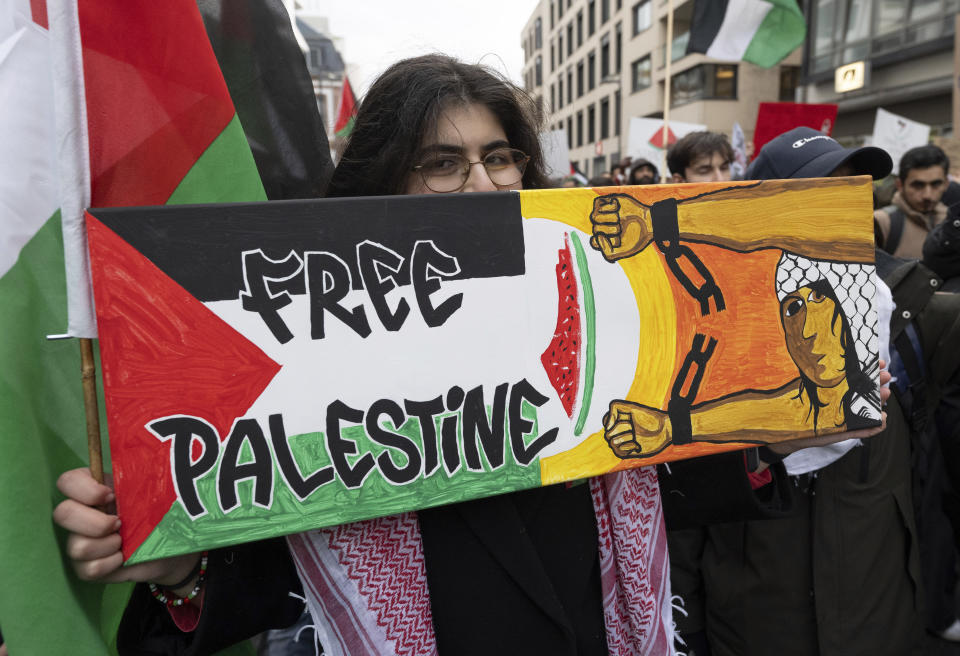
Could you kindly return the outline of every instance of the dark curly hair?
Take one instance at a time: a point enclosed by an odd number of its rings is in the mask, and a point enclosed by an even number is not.
[[[523,91],[498,74],[483,66],[467,64],[446,55],[432,54],[403,60],[391,66],[373,83],[359,107],[350,139],[343,151],[327,191],[327,197],[346,197],[402,194],[425,135],[436,126],[443,111],[449,107],[475,103],[485,105],[500,122],[512,147],[531,155],[522,180],[525,190],[548,187],[539,140],[540,113],[532,99]]]

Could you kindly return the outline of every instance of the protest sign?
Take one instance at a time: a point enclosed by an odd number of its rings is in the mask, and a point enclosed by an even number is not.
[[[895,114],[882,108],[878,108],[876,115],[871,145],[884,149],[889,153],[894,164],[892,174],[898,174],[900,160],[906,151],[914,147],[925,145],[929,142],[930,126]]]
[[[664,158],[666,150],[679,139],[691,132],[706,130],[706,125],[674,121],[670,121],[666,135],[664,133],[662,119],[631,117],[629,125],[627,155],[636,160],[644,159],[653,163],[657,166],[662,179],[669,178],[669,171],[659,169],[664,169]]]
[[[827,135],[831,135],[836,119],[838,108],[837,104],[822,104],[783,102],[761,102],[758,107],[758,111],[753,140],[753,152],[758,153],[767,142],[783,133],[796,127],[806,126],[820,131]]]
[[[880,423],[870,180],[866,178],[530,191],[198,206],[90,210],[88,224],[110,436],[125,557],[138,561],[585,477],[685,457]]]

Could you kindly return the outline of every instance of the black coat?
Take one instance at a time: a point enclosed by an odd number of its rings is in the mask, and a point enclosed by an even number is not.
[[[562,654],[592,656],[606,653],[599,570],[597,529],[588,484],[570,486],[558,485],[421,511],[419,515],[438,650],[442,654],[489,656],[493,654]],[[142,585],[137,587],[121,623],[117,644],[122,655],[207,655],[270,628],[280,628],[296,622],[304,606],[287,593],[303,594],[284,540],[276,539],[211,551],[201,622],[192,634],[178,631],[164,607]]]

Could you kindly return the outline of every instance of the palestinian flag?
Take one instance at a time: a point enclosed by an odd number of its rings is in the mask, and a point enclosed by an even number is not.
[[[334,127],[335,135],[340,138],[346,138],[352,133],[353,125],[356,114],[356,101],[349,82],[349,78],[345,77],[336,122]]]
[[[0,91],[7,100],[0,109],[0,131],[4,145],[0,161],[0,203],[5,207],[0,232],[0,362],[0,443],[5,454],[0,474],[5,503],[0,504],[0,580],[9,594],[0,595],[0,623],[11,654],[104,654],[116,651],[111,644],[130,586],[89,584],[76,580],[62,552],[63,535],[54,530],[50,512],[60,500],[54,483],[61,472],[87,463],[77,342],[47,340],[45,335],[62,332],[67,325],[68,285],[78,291],[80,300],[71,310],[69,334],[91,334],[90,308],[83,309],[84,290],[89,291],[82,212],[85,206],[133,205],[263,199],[262,186],[194,2],[186,0],[152,3],[120,3],[101,0],[50,3],[49,15],[42,0],[11,0],[0,5]]]
[[[777,64],[804,41],[806,33],[806,23],[796,0],[695,0],[693,17],[687,49],[687,53],[703,53],[713,58],[723,60],[742,60],[767,68]]]

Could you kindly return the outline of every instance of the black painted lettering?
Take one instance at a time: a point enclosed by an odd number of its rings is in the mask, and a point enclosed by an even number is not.
[[[217,490],[221,509],[226,513],[238,506],[237,484],[244,479],[253,479],[253,500],[255,505],[266,508],[270,507],[273,494],[273,464],[270,450],[263,432],[258,422],[254,419],[242,419],[236,421],[225,443],[223,456],[217,475]],[[253,457],[252,462],[238,463],[244,441],[250,445]]]
[[[439,466],[437,438],[435,423],[435,417],[443,413],[445,408],[442,397],[438,397],[429,401],[421,402],[404,400],[404,408],[407,414],[418,419],[423,444],[424,462],[424,477],[431,475]]]
[[[278,310],[290,304],[292,299],[287,291],[273,292],[278,287],[282,287],[279,283],[287,282],[296,277],[302,270],[303,263],[295,253],[291,252],[282,260],[271,260],[260,249],[253,251],[244,251],[243,256],[243,275],[246,288],[239,293],[243,309],[259,314],[275,338],[281,343],[285,343],[292,339],[293,335],[279,314]]]
[[[285,431],[282,415],[274,414],[269,416],[269,427],[274,450],[281,475],[288,486],[300,501],[305,501],[316,489],[334,480],[334,471],[332,466],[323,467],[304,478],[293,456]]]
[[[324,315],[328,312],[348,326],[362,337],[367,337],[371,331],[363,306],[359,305],[351,309],[344,307],[341,302],[351,290],[352,280],[348,265],[336,255],[326,252],[305,252],[307,284],[310,307],[311,333],[312,339],[321,339],[325,337]]]
[[[374,465],[374,459],[371,453],[366,453],[358,459],[352,467],[347,459],[347,455],[354,455],[358,453],[356,441],[342,437],[339,423],[343,420],[356,424],[361,424],[364,416],[362,411],[352,408],[338,400],[330,404],[327,409],[326,426],[326,441],[327,449],[339,477],[349,489],[360,487]]]
[[[441,445],[443,462],[446,472],[451,475],[457,471],[460,467],[461,463],[458,440],[458,434],[459,414],[455,414],[443,418],[441,425]]]
[[[524,400],[536,407],[541,406],[548,401],[547,397],[538,392],[527,380],[523,379],[512,387],[509,402],[509,430],[513,455],[518,464],[526,466],[535,458],[538,453],[555,440],[558,434],[558,428],[553,428],[536,438],[528,447],[525,443],[524,435],[530,432],[534,426],[533,422],[523,418],[522,413],[522,405]]]
[[[411,258],[411,279],[420,311],[427,325],[431,327],[438,327],[444,324],[451,315],[462,306],[462,293],[455,293],[435,307],[430,297],[440,289],[440,279],[452,277],[461,271],[457,259],[443,252],[431,240],[421,240],[416,243]]]
[[[391,310],[386,299],[387,294],[399,286],[398,275],[405,260],[394,251],[379,244],[367,240],[357,245],[357,254],[358,266],[364,285],[379,319],[387,331],[397,331],[402,326],[410,311],[409,303],[404,298],[400,299],[395,310]]]
[[[416,444],[404,435],[384,429],[380,424],[380,416],[386,415],[397,430],[402,426],[406,418],[402,408],[396,402],[382,398],[371,405],[365,417],[365,426],[367,434],[374,442],[400,451],[405,455],[407,463],[401,467],[396,465],[389,452],[384,452],[376,458],[380,471],[387,480],[396,485],[406,484],[414,480],[420,472],[422,458]]]
[[[491,419],[488,423],[482,385],[467,392],[463,410],[463,432],[464,454],[468,469],[475,471],[483,471],[477,444],[478,438],[481,443],[484,455],[491,468],[496,469],[504,464],[504,425],[506,414],[508,384],[504,383],[496,387]]]
[[[189,516],[193,518],[205,515],[207,511],[197,495],[196,481],[215,466],[219,451],[220,442],[216,431],[212,425],[200,419],[186,416],[176,416],[153,421],[146,426],[162,441],[172,439],[172,469],[173,481],[178,498]],[[202,448],[200,456],[194,461],[191,454],[193,443],[195,439],[200,441]]]

